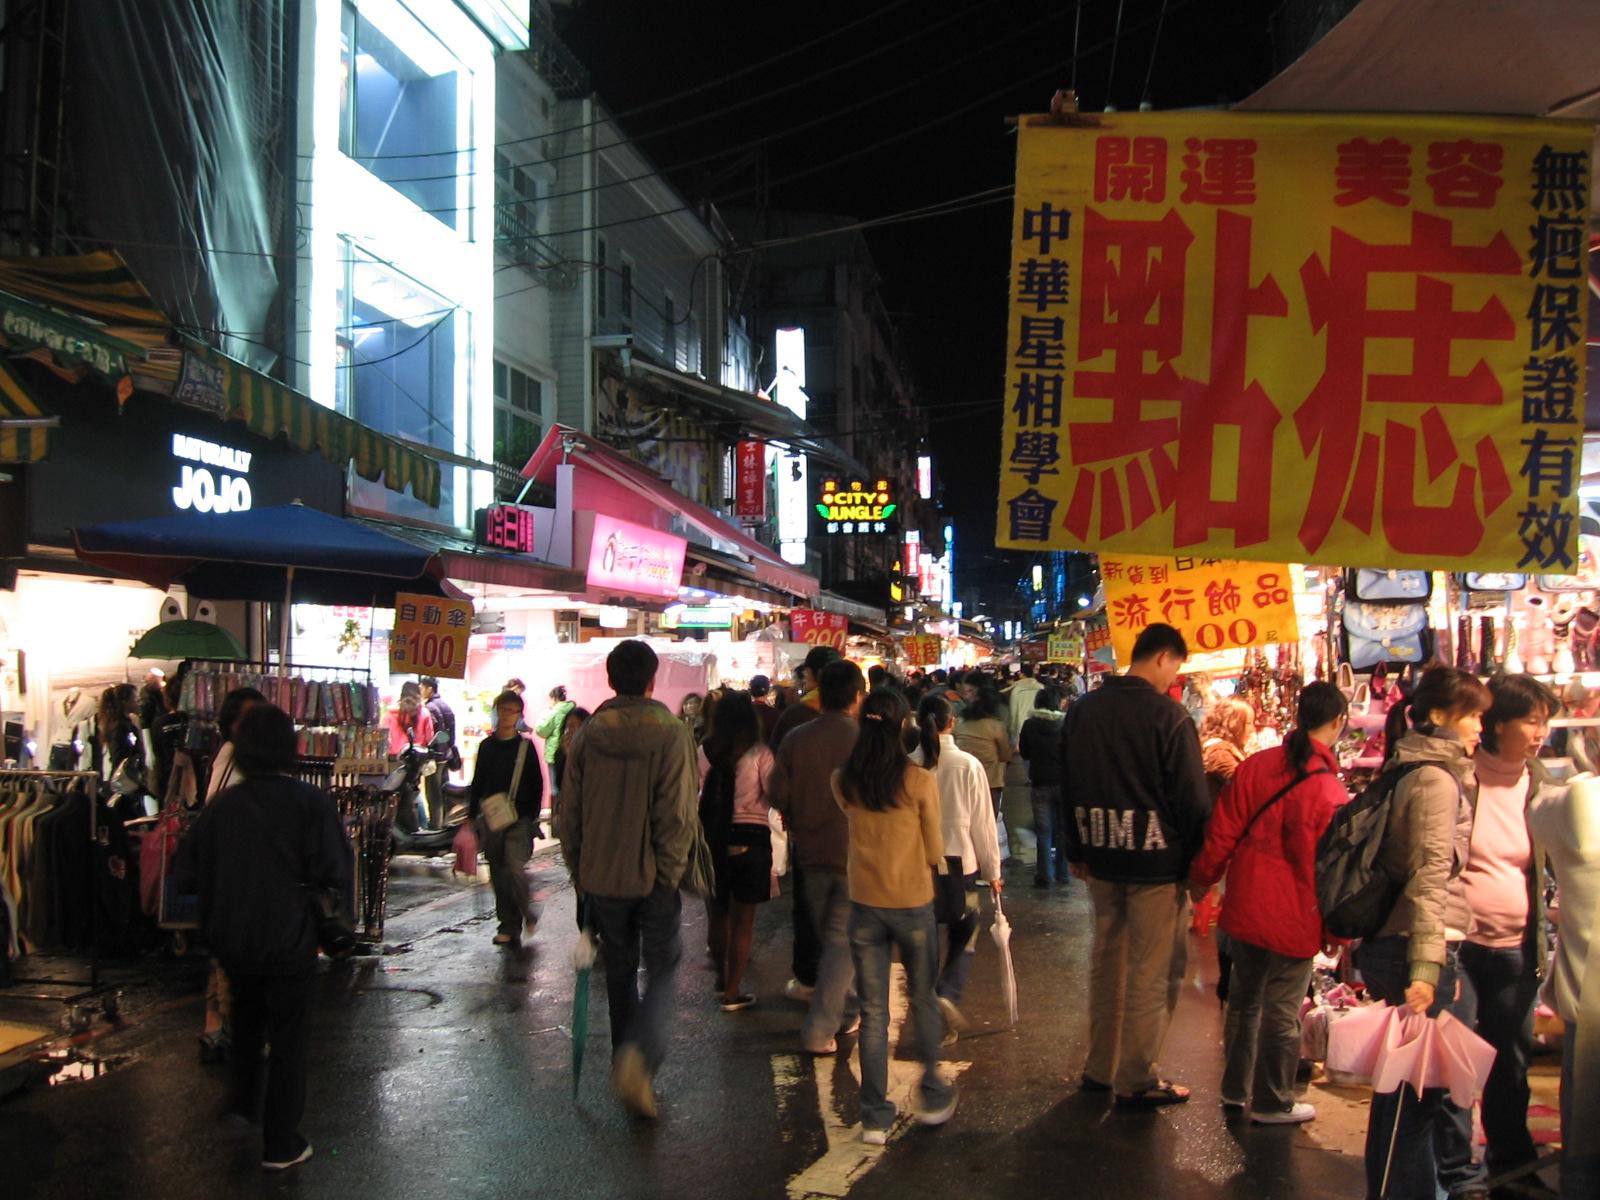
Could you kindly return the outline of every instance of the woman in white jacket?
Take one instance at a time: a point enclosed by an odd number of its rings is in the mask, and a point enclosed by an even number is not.
[[[1600,962],[1592,953],[1600,922],[1600,779],[1582,774],[1568,786],[1545,785],[1529,804],[1528,825],[1538,854],[1546,856],[1560,886],[1557,946],[1544,987],[1544,996],[1565,1023],[1560,1103],[1563,1149],[1560,1180],[1562,1200],[1600,1196]]]
[[[975,953],[979,922],[978,882],[986,880],[997,897],[1003,888],[994,811],[987,772],[978,758],[958,748],[954,739],[955,715],[948,700],[932,693],[923,699],[918,710],[920,743],[911,760],[935,773],[940,799],[946,870],[935,877],[935,912],[937,920],[948,927],[948,943],[944,962],[935,991],[948,1028],[947,1040],[953,1040],[957,1030],[967,1024],[958,1008]]]

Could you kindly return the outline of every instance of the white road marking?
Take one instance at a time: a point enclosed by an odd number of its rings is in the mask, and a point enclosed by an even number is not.
[[[834,1080],[838,1065],[837,1058],[814,1057],[811,1065],[828,1149],[822,1157],[787,1182],[788,1200],[838,1200],[847,1196],[855,1184],[876,1165],[886,1148],[867,1145],[860,1140],[860,1126],[844,1122],[835,1099]],[[912,1126],[922,1072],[921,1063],[890,1058],[887,1097],[896,1104],[898,1115],[888,1137],[893,1142]],[[891,964],[889,1042],[891,1055],[909,1010],[903,966]],[[773,1057],[774,1081],[778,1088],[780,1115],[786,1110],[799,1080],[795,1077],[796,1057],[786,1055]],[[947,1079],[954,1081],[971,1064],[944,1062],[940,1066]],[[858,1045],[851,1050],[847,1065],[858,1085],[862,1074]]]

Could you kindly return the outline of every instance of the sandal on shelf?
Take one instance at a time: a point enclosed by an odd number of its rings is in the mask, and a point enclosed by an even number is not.
[[[1115,1098],[1116,1105],[1128,1107],[1157,1107],[1187,1102],[1190,1098],[1190,1089],[1163,1079],[1153,1087],[1131,1094],[1118,1094]]]

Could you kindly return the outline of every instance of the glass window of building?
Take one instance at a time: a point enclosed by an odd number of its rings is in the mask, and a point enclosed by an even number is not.
[[[463,150],[470,134],[470,94],[467,71],[432,33],[397,2],[369,0],[360,6],[350,2],[343,6],[340,106],[340,150],[451,228],[465,229],[470,218],[472,172]]]
[[[444,449],[455,450],[455,409],[458,323],[468,318],[436,293],[344,240],[340,245],[347,261],[338,299],[341,315],[338,409],[375,430]]]
[[[500,247],[513,259],[523,264],[532,265],[540,261],[540,224],[543,213],[542,199],[545,194],[544,185],[529,169],[512,161],[506,153],[497,151],[495,155],[496,175],[495,235]]]
[[[541,381],[504,362],[496,360],[494,364],[494,460],[520,470],[532,455],[543,435],[543,385]]]

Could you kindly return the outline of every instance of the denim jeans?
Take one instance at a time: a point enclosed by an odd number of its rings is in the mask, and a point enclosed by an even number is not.
[[[888,1038],[891,946],[897,947],[905,970],[917,1053],[923,1065],[920,1093],[924,1109],[943,1109],[954,1091],[939,1071],[940,1048],[944,1027],[934,989],[937,933],[932,904],[911,909],[877,908],[856,903],[851,908],[850,941],[862,1011],[859,1045],[861,1069],[860,1105],[863,1128],[887,1130],[896,1118],[897,1108],[887,1096],[889,1053]]]
[[[1589,1150],[1576,1152],[1572,1145],[1577,1126],[1574,1103],[1579,1085],[1577,1081],[1577,1053],[1579,1026],[1573,1023],[1565,1028],[1560,1093],[1563,1152],[1560,1168],[1560,1200],[1591,1200],[1600,1195],[1600,1154]]]
[[[1444,1089],[1426,1088],[1420,1096],[1407,1084],[1390,1093],[1374,1093],[1369,1116],[1365,1153],[1368,1200],[1437,1200],[1441,1183],[1448,1189],[1447,1172],[1454,1176],[1465,1170],[1459,1160],[1443,1161],[1437,1151],[1442,1148],[1448,1155],[1460,1153],[1451,1132],[1440,1134],[1447,1121],[1444,1109],[1454,1109]],[[1365,981],[1369,994],[1392,1005],[1401,1006],[1410,981],[1408,937],[1392,936],[1364,941],[1356,952],[1355,963]],[[1456,992],[1456,952],[1452,949],[1442,970],[1429,1016],[1442,1012]]]
[[[676,888],[659,886],[648,897],[618,898],[589,895],[585,899],[586,917],[599,938],[604,962],[613,1051],[628,1044],[639,1048],[653,1077],[665,1059],[667,1028],[673,1011],[678,967],[681,959],[681,896]],[[642,999],[637,986],[641,950],[647,979]]]
[[[849,930],[851,911],[846,872],[814,868],[806,873],[803,899],[809,913],[809,925],[820,935],[821,951],[815,977],[815,986],[802,1028],[802,1044],[811,1049],[821,1049],[833,1038],[852,1008],[852,988],[854,977]]]
[[[803,986],[814,986],[817,980],[822,949],[822,934],[811,918],[811,906],[806,897],[807,874],[797,861],[792,860],[790,873],[794,888],[794,899],[791,908],[792,942],[792,956],[791,969],[793,977]]]
[[[1482,1121],[1487,1143],[1484,1177],[1532,1162],[1539,1154],[1526,1124],[1530,1092],[1526,1074],[1533,1045],[1533,1014],[1538,988],[1533,959],[1524,946],[1493,949],[1468,942],[1460,946],[1459,963],[1462,982],[1462,999],[1449,1007],[1451,1012],[1496,1048],[1496,1056],[1482,1098]],[[1472,1123],[1470,1110],[1456,1109],[1454,1137],[1470,1146]]]
[[[1031,797],[1037,854],[1034,881],[1047,884],[1068,878],[1066,872],[1060,869],[1058,861],[1061,857],[1057,841],[1058,835],[1064,843],[1064,831],[1057,828],[1057,815],[1061,807],[1061,787],[1053,784],[1032,784]]]

